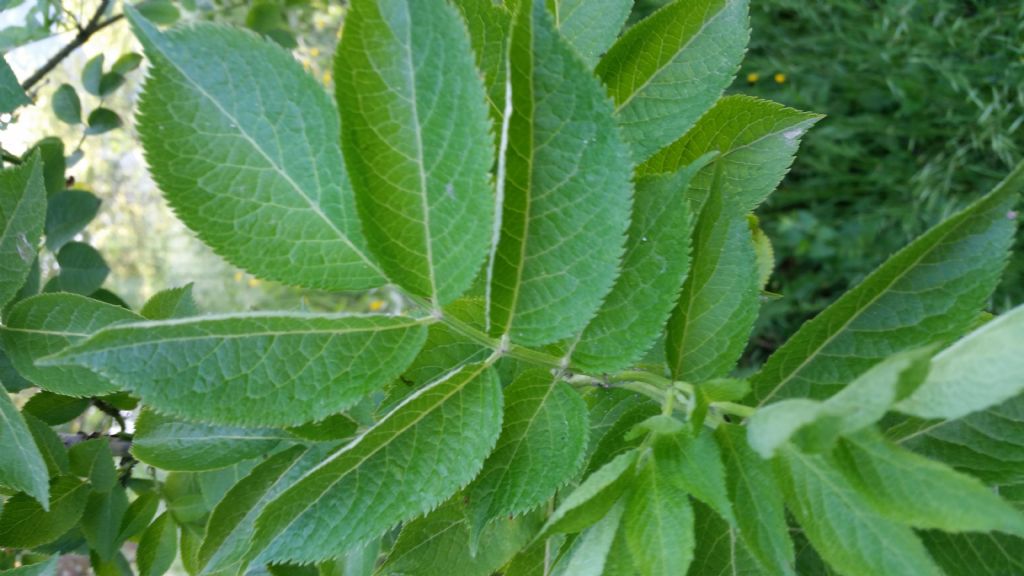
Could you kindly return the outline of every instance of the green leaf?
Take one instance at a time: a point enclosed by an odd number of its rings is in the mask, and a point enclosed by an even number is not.
[[[22,409],[23,413],[32,415],[49,425],[54,426],[66,423],[81,415],[91,404],[90,399],[65,396],[46,391],[39,391],[26,402]]]
[[[6,501],[0,514],[0,546],[11,548],[33,548],[54,541],[77,524],[81,518],[90,492],[89,486],[76,478],[68,477],[60,477],[52,480],[49,489],[50,494],[49,509],[45,510],[34,498],[24,493],[16,494]]]
[[[1024,427],[1024,395],[1020,395],[998,406],[952,421],[915,421],[894,428],[886,434],[904,446],[927,457],[944,462],[961,471],[967,472],[989,483],[1011,484],[1024,482],[1024,440],[1020,432]]]
[[[122,55],[111,67],[111,72],[117,73],[123,75],[135,70],[139,67],[143,59],[142,55],[134,52],[130,52]]]
[[[574,490],[565,497],[549,518],[541,534],[550,534],[558,532],[576,533],[582,530],[604,517],[631,483],[633,476],[633,469],[637,459],[637,451],[631,450],[618,456],[589,476]]]
[[[65,292],[74,294],[89,295],[98,290],[109,275],[110,269],[103,257],[97,250],[88,244],[79,242],[69,242],[63,246],[57,254],[57,262],[60,268],[59,274],[49,280],[43,288],[44,292]]]
[[[113,457],[107,437],[99,437],[74,444],[68,450],[68,454],[72,473],[89,481],[93,489],[98,492],[109,492],[117,482],[117,473],[113,461]]]
[[[88,126],[85,131],[86,135],[99,135],[121,127],[123,123],[119,116],[112,110],[105,108],[99,107],[90,112],[87,121]],[[102,86],[101,92],[105,89],[110,89],[106,86]]]
[[[842,464],[844,473],[874,504],[878,511],[894,520],[922,529],[937,529],[949,532],[986,532],[996,530],[1024,537],[1024,512],[1017,510],[977,479],[957,472],[944,465],[898,447],[881,437],[877,432],[867,430],[842,440],[836,458]]]
[[[637,181],[632,218],[622,261],[622,270],[596,315],[571,347],[573,366],[597,373],[618,371],[635,364],[658,338],[677,300],[680,288],[689,270],[691,219],[690,207],[685,195],[691,179],[712,157],[708,156],[672,175],[643,178]]]
[[[180,13],[173,3],[168,0],[144,0],[135,5],[135,8],[141,16],[154,23],[160,25],[170,25],[175,23],[180,17]]]
[[[517,516],[538,506],[551,498],[558,489],[572,479],[582,464],[588,437],[587,408],[581,397],[568,385],[544,370],[535,370],[524,373],[504,389],[505,407],[501,434],[493,451],[485,462],[479,476],[467,489],[468,513],[473,536],[477,536],[487,522],[499,516]]]
[[[255,529],[256,519],[270,501],[277,497],[300,477],[323,460],[331,449],[324,446],[308,449],[299,445],[277,453],[258,465],[243,479],[230,489],[213,511],[207,524],[205,536],[196,558],[197,566],[205,573],[238,572],[246,567],[242,562]]]
[[[140,461],[164,470],[195,471],[221,468],[268,453],[284,439],[289,438],[286,434],[272,429],[242,428],[222,426],[182,421],[145,409],[137,418],[131,453]]]
[[[82,84],[86,91],[94,96],[100,96],[100,85],[103,73],[104,55],[98,54],[87,62],[83,68],[81,76]]]
[[[888,576],[939,576],[941,572],[911,529],[893,521],[877,512],[866,495],[849,482],[826,457],[808,455],[791,448],[780,451],[778,465],[788,507],[817,551],[833,569],[844,575],[884,574]]]
[[[728,490],[736,519],[735,528],[730,529],[730,539],[740,541],[765,573],[773,575],[793,575],[794,550],[786,520],[782,493],[776,482],[770,463],[761,459],[748,445],[744,428],[736,425],[722,424],[716,429],[715,434],[726,470]]]
[[[513,342],[529,346],[547,344],[581,332],[613,286],[629,221],[631,186],[631,166],[602,87],[557,34],[543,0],[531,0],[520,9],[513,31],[510,52],[513,111],[502,130],[504,155],[499,161],[498,177],[505,176],[498,190],[500,235],[488,269],[488,301],[489,331],[495,335],[509,334]]]
[[[601,57],[616,40],[632,9],[635,0],[549,0],[556,26],[564,39],[577,53],[589,67],[593,68]]]
[[[770,239],[762,229],[756,216],[750,214],[747,218],[752,237],[755,250],[758,272],[758,283],[761,290],[764,290],[771,278],[775,265],[775,256],[773,247]]]
[[[48,558],[44,559],[32,564],[24,564],[18,567],[7,570],[0,570],[0,576],[57,576],[59,556],[55,555]]]
[[[484,363],[461,368],[411,396],[380,422],[353,442],[330,456],[268,505],[258,519],[249,557],[259,555],[260,561],[309,562],[330,558],[382,534],[397,523],[407,520],[435,507],[475,476],[498,436],[501,417],[501,392],[496,376]],[[416,487],[412,490],[393,490],[397,486]]]
[[[37,500],[44,508],[48,506],[49,496],[49,476],[45,462],[24,420],[6,392],[0,390],[0,484],[25,493]]]
[[[895,403],[909,395],[925,381],[934,347],[925,347],[898,353],[880,362],[861,375],[835,395],[822,402],[798,398],[787,400],[762,407],[747,422],[749,445],[764,458],[771,458],[785,442],[793,441],[803,449],[811,451],[825,451],[830,449],[838,437],[855,433],[878,422]]]
[[[66,188],[65,172],[66,168],[65,151],[63,141],[57,137],[48,137],[37,142],[23,157],[24,161],[28,159],[38,150],[43,162],[43,178],[47,195],[52,195]]]
[[[737,72],[749,39],[747,0],[675,0],[628,30],[611,48],[597,66],[596,73],[605,83],[615,103],[615,109],[626,140],[633,146],[635,160],[641,162],[685,133],[718,100]]]
[[[22,105],[31,103],[10,67],[5,58],[0,58],[0,113],[10,113]]]
[[[338,413],[321,420],[286,429],[288,433],[300,439],[322,442],[353,438],[359,427],[358,423],[347,415]]]
[[[101,560],[110,561],[115,555],[122,542],[119,538],[121,524],[128,507],[128,501],[126,493],[123,487],[116,485],[109,490],[101,492],[94,492],[90,495],[84,511],[80,527],[90,549],[96,553]]]
[[[959,336],[970,326],[997,283],[1014,233],[1015,223],[1006,214],[1016,202],[1024,182],[1023,164],[991,192],[964,210],[936,226],[891,257],[864,280],[808,323],[775,352],[751,381],[755,396],[761,405],[772,398],[807,397],[817,399],[829,396],[882,359],[899,351]]]
[[[760,308],[756,253],[745,214],[735,210],[720,183],[724,177],[724,165],[719,159],[716,169],[717,184],[712,184],[710,196],[703,206],[694,233],[692,266],[667,327],[666,352],[673,379],[696,382],[727,375],[735,366],[744,349]]]
[[[39,153],[32,153],[21,166],[0,171],[0,258],[0,309],[6,306],[15,296],[27,278],[35,260],[45,217],[46,199],[43,176],[43,164]]]
[[[274,313],[256,313],[142,322],[111,327],[47,360],[50,365],[78,365],[88,367],[137,394],[147,405],[166,414],[209,423],[279,426],[300,424],[339,412],[396,377],[412,360],[426,337],[426,328],[417,320],[396,316],[363,316]]]
[[[919,534],[936,561],[948,576],[1003,576],[1024,573],[1024,560],[1019,553],[1024,543],[1020,538],[999,534],[952,534],[936,531],[930,531]]]
[[[336,94],[342,119],[342,143],[368,239],[384,270],[396,282],[413,293],[431,299],[435,306],[451,302],[468,289],[484,261],[492,228],[494,203],[489,175],[493,157],[484,88],[474,63],[468,35],[457,10],[443,0],[355,0],[346,14],[344,31],[335,61]]]
[[[72,85],[65,83],[60,86],[54,93],[51,99],[51,103],[54,113],[58,119],[67,124],[76,125],[82,123],[81,112],[81,104],[77,93]]]
[[[470,544],[471,530],[458,496],[427,515],[405,525],[379,570],[382,574],[420,574],[431,569],[442,571],[449,576],[490,576],[507,563],[519,550],[531,541],[538,526],[538,519],[536,514],[510,518],[498,518],[488,524],[478,536],[480,542],[477,550],[472,550]]]
[[[46,464],[47,470],[50,477],[70,474],[70,464],[68,455],[63,442],[56,432],[48,425],[30,414],[22,414],[30,432]]]
[[[821,119],[821,115],[799,111],[774,102],[743,95],[730,95],[722,98],[698,120],[694,127],[679,139],[646,162],[637,171],[642,174],[673,172],[692,163],[703,155],[711,151],[720,151],[718,162],[722,165],[722,192],[742,209],[752,210],[767,198],[783,179],[793,161],[802,135]],[[707,196],[712,184],[715,166],[709,166],[696,176],[691,184],[691,194],[696,198]]]
[[[1024,391],[1024,306],[1019,306],[989,322],[936,355],[929,376],[920,387],[896,406],[899,411],[921,418],[953,420],[1004,402]]]
[[[115,72],[108,72],[103,75],[101,79],[100,88],[101,97],[109,96],[124,84],[126,79],[123,75]]]
[[[57,252],[87,226],[97,214],[102,201],[91,193],[79,190],[63,190],[52,195],[48,202],[45,223],[46,247],[52,252]]]
[[[134,537],[143,532],[153,519],[160,503],[160,497],[154,492],[145,492],[138,495],[136,499],[130,503],[124,514],[118,533],[117,539],[122,542]]]
[[[613,561],[614,547],[617,537],[623,532],[622,517],[625,510],[625,504],[620,502],[613,506],[606,514],[574,540],[569,548],[557,562],[551,572],[552,576],[601,576],[607,574],[606,568]],[[542,554],[538,574],[544,574],[546,560]]]
[[[693,558],[695,541],[693,509],[675,466],[666,466],[656,453],[639,465],[631,495],[628,499],[623,519],[626,543],[640,573],[653,576],[662,575],[667,576],[685,574]]]
[[[222,257],[260,277],[308,287],[335,290],[361,290],[381,285],[386,281],[368,255],[340,150],[337,112],[321,86],[286,52],[241,30],[204,24],[162,34],[129,8],[126,12],[152,64],[139,107],[138,128],[154,179],[179,217]],[[285,108],[272,104],[293,102]]]
[[[463,19],[468,29],[471,45],[475,55],[478,69],[483,73],[488,101],[492,118],[499,126],[505,113],[507,84],[507,59],[509,35],[513,16],[503,3],[490,0],[454,0],[453,4],[461,11]]]
[[[181,287],[163,290],[152,296],[144,305],[139,313],[148,320],[165,320],[177,318],[184,318],[198,315],[198,310],[192,294],[193,284],[189,283]]]
[[[37,366],[35,362],[44,357],[61,351],[74,343],[83,341],[91,334],[106,326],[119,322],[139,320],[138,316],[123,308],[102,303],[82,296],[69,294],[44,294],[29,298],[17,304],[6,318],[6,326],[0,327],[0,338],[16,369],[26,378],[43,389],[70,396],[95,396],[117,391],[118,387],[108,380],[85,368],[72,366]]]
[[[137,550],[137,561],[140,576],[160,576],[169,570],[177,554],[178,529],[169,513],[164,512],[150,525],[142,535]]]
[[[719,448],[710,430],[705,428],[698,432],[696,436],[687,430],[671,434],[658,434],[653,441],[653,454],[659,466],[666,474],[675,478],[681,488],[698,500],[710,506],[725,519],[734,522],[734,515],[727,491],[726,474]]]
[[[691,565],[691,573],[698,574],[738,575],[743,574],[757,575],[766,574],[787,574],[784,572],[767,570],[758,562],[741,537],[738,530],[710,508],[699,503],[694,503],[696,547],[694,559]]]

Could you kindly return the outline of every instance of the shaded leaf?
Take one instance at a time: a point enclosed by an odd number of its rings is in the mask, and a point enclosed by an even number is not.
[[[97,213],[101,204],[100,199],[91,193],[79,190],[63,190],[52,195],[49,200],[46,215],[45,224],[46,246],[51,252],[57,252],[85,228],[87,224],[93,220]]]
[[[16,494],[6,501],[0,514],[0,546],[11,548],[33,548],[54,541],[77,524],[81,518],[90,492],[88,485],[75,478],[69,477],[60,477],[52,480],[50,484],[49,511],[43,509],[37,501],[24,493]]]
[[[145,409],[139,416],[136,422],[131,452],[140,461],[164,470],[195,471],[221,468],[268,453],[284,439],[288,438],[287,434],[274,429],[240,428],[189,422],[162,415]]]
[[[46,464],[24,420],[6,392],[0,390],[0,484],[28,494],[46,508],[49,504],[49,476]]]
[[[46,194],[43,177],[43,164],[40,153],[32,153],[22,165],[0,171],[0,248],[0,310],[13,299],[27,279],[35,261],[46,212]]]
[[[80,242],[69,242],[63,246],[57,254],[57,262],[60,268],[59,274],[49,280],[43,288],[43,292],[63,292],[86,295],[90,295],[99,289],[110,273],[110,269],[105,260],[96,249],[88,244]]]
[[[76,125],[82,123],[81,114],[81,104],[77,93],[72,85],[64,83],[56,90],[51,98],[51,103],[55,116],[63,122],[72,125]]]

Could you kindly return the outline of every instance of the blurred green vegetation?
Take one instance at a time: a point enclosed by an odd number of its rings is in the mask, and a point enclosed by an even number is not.
[[[769,289],[784,296],[765,305],[749,362],[756,363],[793,333],[800,323],[816,313],[914,237],[992,188],[1024,154],[1024,1],[911,0],[806,2],[802,0],[755,0],[751,3],[752,35],[750,50],[732,90],[775,100],[794,107],[828,114],[805,138],[793,170],[761,212],[761,221],[774,243],[779,265]],[[997,311],[1024,300],[1024,262],[1015,258],[991,306]]]

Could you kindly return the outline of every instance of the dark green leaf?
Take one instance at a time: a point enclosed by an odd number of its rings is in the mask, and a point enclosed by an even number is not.
[[[90,223],[96,215],[101,204],[101,200],[91,193],[79,190],[63,190],[52,195],[49,200],[46,215],[45,224],[46,246],[51,252],[57,252],[63,246],[70,241]]]
[[[100,88],[101,97],[105,97],[113,93],[124,84],[125,78],[122,74],[115,72],[108,72],[103,75],[101,79]],[[90,114],[90,128],[92,127],[91,116]]]
[[[127,496],[124,488],[119,485],[114,485],[111,490],[100,492],[93,492],[90,496],[86,505],[80,527],[91,549],[104,561],[112,560],[122,542],[119,537],[121,532],[120,528],[128,506]]]
[[[81,518],[90,492],[88,485],[78,479],[70,477],[60,477],[52,480],[50,486],[49,510],[44,510],[36,500],[24,493],[18,493],[6,501],[0,515],[0,546],[12,548],[32,548],[54,541],[77,524]]]
[[[81,415],[91,404],[90,399],[65,396],[43,390],[32,396],[22,409],[24,414],[31,414],[47,424],[54,426],[66,423]]]
[[[0,390],[0,484],[26,493],[37,500],[43,507],[48,506],[49,496],[49,476],[46,464],[23,418],[5,391]]]
[[[54,113],[59,120],[71,125],[76,125],[81,123],[81,104],[77,93],[72,85],[64,83],[54,93],[51,99],[51,103]]]
[[[131,452],[138,460],[164,470],[195,471],[221,468],[267,453],[289,435],[273,429],[243,428],[230,427],[182,421],[145,409],[137,419]]]
[[[100,86],[103,74],[104,54],[100,54],[90,59],[83,68],[81,78],[83,86],[87,92],[95,96],[100,96]]]
[[[70,468],[72,473],[89,481],[95,491],[100,492],[107,492],[111,490],[117,481],[116,471],[108,438],[102,437],[76,443],[68,449]]]
[[[7,63],[6,58],[0,58],[0,113],[10,113],[22,105],[31,103],[10,67]]]
[[[113,111],[109,109],[100,107],[95,109],[89,114],[87,122],[88,127],[84,132],[89,135],[99,135],[118,128],[122,126],[122,121],[118,115]]]
[[[132,52],[122,55],[111,67],[111,72],[112,72],[124,75],[138,68],[141,63],[143,58],[141,54]]]

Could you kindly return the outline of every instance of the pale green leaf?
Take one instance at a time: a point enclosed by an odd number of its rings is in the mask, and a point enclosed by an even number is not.
[[[1024,440],[1021,433],[1024,428],[1024,395],[1020,395],[1000,405],[953,421],[912,421],[891,430],[886,434],[906,447],[927,457],[941,461],[990,483],[1024,483]]]
[[[178,216],[221,256],[260,277],[317,289],[356,290],[379,286],[386,280],[369,257],[340,150],[337,111],[317,81],[305,73],[290,54],[246,31],[203,23],[162,34],[129,7],[127,13],[152,65],[139,106],[137,126],[154,178]]]
[[[874,504],[878,511],[894,520],[922,529],[937,529],[949,532],[977,532],[1000,531],[1024,537],[1024,512],[1017,510],[977,479],[957,472],[942,464],[900,448],[881,437],[877,432],[867,430],[842,440],[836,453],[837,461],[843,465],[843,472]]]
[[[940,576],[941,572],[911,529],[891,520],[877,512],[866,495],[849,482],[826,457],[803,454],[791,447],[780,451],[778,466],[787,501],[787,506],[816,550],[831,567],[844,576],[861,576],[869,574],[892,576]]]
[[[46,246],[51,252],[56,252],[83,230],[88,223],[95,217],[99,209],[101,202],[99,198],[89,192],[78,190],[65,190],[53,194],[48,201],[45,224]]]
[[[72,85],[64,83],[56,90],[51,98],[51,103],[55,116],[63,122],[72,125],[80,124],[82,120],[81,117],[81,104],[77,93]]]
[[[752,214],[748,216],[748,222],[751,232],[755,250],[758,271],[759,285],[760,289],[764,290],[771,278],[775,265],[775,256],[773,247],[770,239],[764,232],[760,226],[758,218]]]
[[[626,140],[633,147],[635,160],[641,162],[680,137],[718,100],[737,72],[749,39],[747,0],[677,0],[668,4],[627,31],[611,48],[597,66],[596,73],[605,83],[616,105],[616,112]]]
[[[46,194],[43,177],[43,164],[40,153],[34,152],[19,166],[0,171],[0,248],[0,309],[6,306],[17,293],[26,280],[35,260],[46,214]]]
[[[161,25],[170,25],[177,21],[180,17],[180,12],[170,0],[143,0],[134,6],[142,16],[154,23]]]
[[[588,476],[579,486],[565,497],[548,519],[542,533],[549,534],[560,532],[579,532],[604,517],[631,483],[633,476],[633,468],[637,459],[637,452],[632,450],[616,457],[607,464]]]
[[[624,502],[613,502],[614,506],[606,514],[574,540],[570,548],[554,567],[551,573],[555,576],[604,576],[611,556],[616,538],[623,530],[622,519],[626,507]]]
[[[774,102],[743,95],[730,95],[722,98],[682,137],[650,159],[637,170],[641,174],[673,172],[711,151],[719,151],[721,155],[718,162],[722,164],[721,186],[724,194],[746,210],[752,210],[769,196],[781,182],[793,161],[802,136],[808,129],[821,119],[821,115],[799,111]],[[698,199],[707,196],[712,184],[714,167],[710,166],[696,176],[691,184],[691,195]]]
[[[854,433],[878,422],[895,403],[911,394],[926,379],[933,347],[925,347],[896,354],[880,362],[858,377],[835,395],[822,402],[798,398],[786,400],[759,408],[747,423],[749,443],[763,458],[770,458],[786,442],[793,441],[801,448],[812,451],[822,451],[830,449],[838,437]]]
[[[687,430],[671,434],[658,435],[653,441],[653,454],[663,472],[675,478],[681,487],[695,498],[710,506],[725,519],[734,522],[734,516],[727,489],[726,474],[719,448],[711,431],[705,428],[699,431],[696,436]]]
[[[137,551],[137,562],[140,576],[160,576],[169,570],[177,554],[178,544],[178,528],[168,512],[164,512],[142,533]]]
[[[1020,306],[992,320],[935,356],[928,378],[914,393],[897,404],[896,410],[921,418],[953,420],[998,404],[1024,392],[1024,306]]]
[[[686,197],[686,191],[692,178],[712,157],[707,156],[671,175],[648,177],[637,180],[632,217],[622,263],[622,269],[610,292],[593,318],[570,349],[574,366],[597,373],[618,371],[635,364],[658,338],[677,300],[680,289],[689,269],[691,220],[690,205]]]
[[[513,110],[507,126],[507,152],[499,160],[498,173],[506,175],[498,190],[500,235],[489,265],[488,307],[489,329],[493,335],[510,335],[512,342],[527,345],[542,345],[578,334],[596,312],[616,277],[629,220],[631,193],[629,152],[621,141],[604,90],[555,31],[544,0],[530,0],[521,7],[513,29],[510,53]]]
[[[558,489],[572,479],[582,464],[588,438],[587,408],[581,397],[568,385],[545,370],[537,370],[524,373],[504,389],[504,413],[501,434],[493,451],[485,462],[477,479],[467,488],[468,512],[473,534],[477,534],[490,519],[501,516],[517,516],[534,508],[551,498]]]
[[[725,165],[716,159],[716,180],[699,216],[694,233],[692,264],[677,304],[668,321],[665,345],[670,371],[674,379],[696,382],[727,375],[735,366],[744,349],[760,308],[757,259],[745,213],[737,211],[721,186]]]
[[[163,290],[155,294],[145,303],[140,312],[142,316],[149,320],[162,320],[194,316],[198,314],[198,310],[192,294],[193,284],[189,283],[181,287]]]
[[[328,458],[268,505],[258,519],[249,555],[263,561],[312,562],[335,557],[345,551],[380,535],[396,524],[432,509],[474,478],[499,435],[501,416],[501,392],[495,373],[484,364],[465,366],[412,395],[370,430]],[[395,489],[407,485],[411,490]]]
[[[89,496],[90,490],[88,485],[77,478],[67,477],[60,477],[52,480],[50,486],[49,510],[45,510],[34,498],[23,493],[16,494],[6,501],[0,513],[0,547],[15,548],[31,548],[52,542],[76,525],[81,518]]]
[[[133,456],[142,462],[164,470],[195,471],[220,468],[267,453],[285,439],[289,439],[289,435],[275,429],[241,428],[206,424],[183,421],[145,409],[136,421],[131,451]]]
[[[142,319],[128,310],[77,295],[65,294],[44,294],[20,301],[6,318],[6,325],[0,329],[0,338],[14,366],[22,376],[43,389],[70,396],[92,396],[118,391],[117,387],[108,380],[85,368],[72,366],[36,366],[35,361],[58,352],[77,342],[81,342],[103,327],[119,322]]]
[[[16,77],[4,57],[0,59],[0,113],[10,113],[22,105],[32,103],[21,87]]]
[[[564,39],[577,53],[589,67],[593,68],[608,49],[616,40],[632,9],[635,0],[548,0],[554,19],[555,24]]]
[[[449,303],[468,289],[484,261],[492,228],[494,201],[489,173],[494,159],[485,92],[472,55],[469,36],[457,10],[443,0],[354,0],[346,13],[345,26],[335,62],[336,93],[342,120],[342,144],[371,249],[378,256],[381,266],[395,282],[415,294],[432,299],[435,305]]]
[[[462,505],[461,496],[457,496],[436,510],[405,525],[377,573],[383,575],[435,574],[439,576],[491,576],[533,538],[539,523],[536,513],[514,518],[505,517],[496,519],[485,527],[478,537],[479,545],[475,551],[470,547],[471,530]]]
[[[119,538],[121,524],[128,507],[127,495],[123,487],[116,485],[109,490],[100,492],[94,491],[89,497],[81,521],[80,528],[91,550],[97,554],[102,560],[109,561],[115,556],[122,542]]]
[[[49,498],[49,476],[46,464],[24,420],[6,392],[0,389],[0,484],[28,494],[39,502],[44,508],[48,506]]]
[[[990,193],[959,213],[939,224],[891,257],[864,280],[808,323],[775,352],[752,380],[755,398],[762,404],[772,398],[807,397],[818,399],[829,396],[882,359],[900,351],[959,336],[970,326],[997,283],[1014,233],[1015,223],[1006,213],[1015,205],[1024,182],[1024,165],[1021,165]]]
[[[90,295],[99,289],[110,273],[110,269],[102,255],[90,245],[82,242],[67,242],[57,254],[57,262],[60,269],[58,275],[50,279],[43,288],[43,292],[62,292],[85,295]]]
[[[729,493],[736,519],[736,530],[730,531],[730,537],[739,539],[764,572],[771,575],[793,575],[794,550],[786,520],[782,493],[776,482],[770,463],[761,459],[748,445],[744,428],[736,425],[722,424],[715,432],[725,467]]]
[[[626,542],[637,569],[642,574],[650,576],[673,576],[686,573],[693,558],[695,542],[693,509],[675,466],[668,466],[655,454],[639,465],[622,519]]]
[[[396,377],[412,360],[426,337],[426,327],[413,319],[395,316],[358,316],[275,313],[254,313],[132,323],[111,327],[47,360],[51,365],[75,364],[88,367],[135,393],[154,410],[196,421],[245,425],[296,425],[339,412]]]

